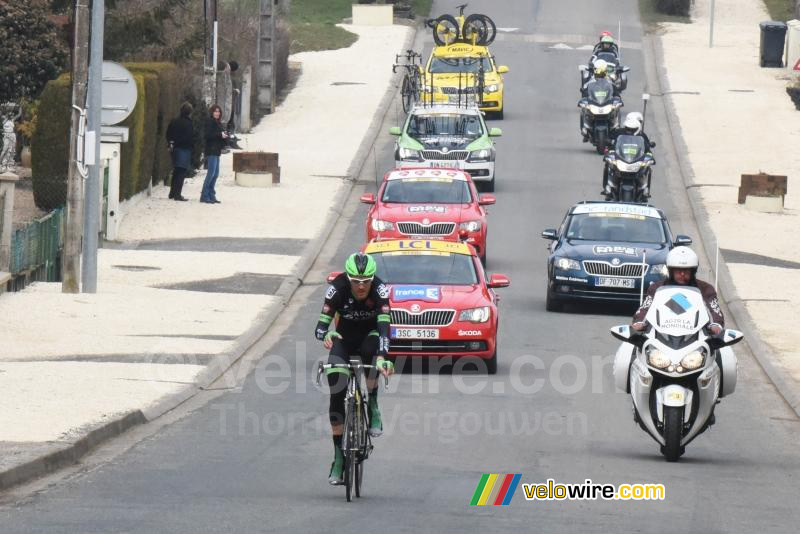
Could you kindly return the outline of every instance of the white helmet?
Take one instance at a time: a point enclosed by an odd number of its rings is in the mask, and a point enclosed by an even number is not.
[[[606,76],[608,68],[608,64],[605,60],[599,59],[593,63],[594,69],[594,75],[597,77],[602,77]]]
[[[639,135],[641,132],[641,114],[637,112],[631,112],[626,115],[623,125],[623,128],[627,130],[631,135]]]
[[[666,265],[668,269],[676,268],[681,269],[690,269],[697,270],[699,263],[698,257],[695,252],[688,247],[684,246],[677,246],[668,253],[666,260]]]

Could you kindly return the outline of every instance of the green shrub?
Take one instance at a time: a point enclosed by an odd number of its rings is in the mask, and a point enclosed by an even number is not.
[[[155,75],[158,81],[159,93],[156,124],[156,141],[154,153],[154,162],[152,174],[153,184],[168,183],[172,168],[171,158],[168,149],[168,144],[166,138],[166,130],[169,123],[172,119],[178,116],[182,100],[183,88],[180,81],[180,77],[176,65],[169,63],[127,63],[123,65],[134,74],[141,73],[147,73]]]
[[[689,13],[693,0],[657,0],[656,6],[658,11],[664,14],[678,16],[689,16]]]
[[[66,187],[69,164],[69,152],[71,120],[71,77],[66,74],[47,83],[41,95],[36,128],[31,139],[33,189],[35,204],[42,210],[49,211],[66,203]]]
[[[129,128],[129,139],[127,143],[122,144],[121,157],[120,200],[126,200],[147,188],[152,176],[155,157],[157,107],[158,103],[158,83],[156,78],[153,74],[145,73],[138,73],[133,75],[137,85],[138,97],[136,105],[132,113],[121,125]]]

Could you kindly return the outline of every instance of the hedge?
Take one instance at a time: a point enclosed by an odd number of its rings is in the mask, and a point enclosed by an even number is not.
[[[693,0],[656,0],[656,7],[659,12],[670,15],[679,16],[689,16],[690,9],[693,2]]]
[[[67,73],[49,82],[41,94],[36,128],[31,139],[33,189],[35,203],[41,210],[49,211],[65,204],[69,157],[69,135],[71,124],[71,78]]]
[[[170,120],[178,115],[183,90],[178,81],[177,69],[174,65],[162,63],[132,63],[126,65],[134,76],[138,92],[137,105],[132,113],[121,125],[129,128],[129,141],[121,146],[121,164],[120,200],[128,199],[149,187],[151,181],[156,184],[167,180],[171,170],[171,162],[165,137],[166,128]],[[56,80],[50,81],[41,95],[37,127],[31,140],[33,186],[36,205],[42,209],[49,210],[65,204],[69,159],[71,88],[70,76],[66,73]]]

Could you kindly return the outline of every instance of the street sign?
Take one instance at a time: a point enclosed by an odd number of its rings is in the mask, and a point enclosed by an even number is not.
[[[134,76],[124,67],[116,62],[104,61],[102,77],[102,101],[101,124],[105,126],[115,125],[125,120],[134,110],[138,97],[138,93]]]

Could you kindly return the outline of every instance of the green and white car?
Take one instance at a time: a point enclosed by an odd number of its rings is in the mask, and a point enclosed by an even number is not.
[[[398,136],[395,147],[395,159],[397,168],[452,168],[468,172],[477,186],[489,192],[494,191],[495,173],[495,148],[493,138],[502,135],[500,128],[487,128],[482,112],[474,105],[469,106],[444,104],[433,105],[417,105],[410,112],[403,127],[394,127],[390,129],[390,134]]]

